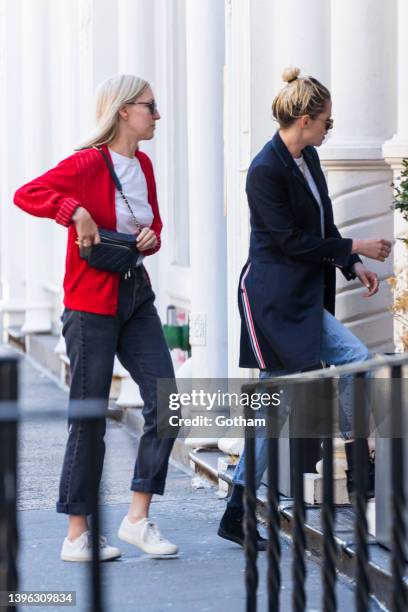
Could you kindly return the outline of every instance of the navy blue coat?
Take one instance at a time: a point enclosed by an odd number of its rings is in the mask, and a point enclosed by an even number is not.
[[[339,267],[348,280],[355,278],[351,267],[360,258],[351,254],[352,240],[342,238],[334,223],[332,206],[325,179],[316,150],[308,145],[302,153],[318,188],[324,210],[325,238],[322,237],[319,206],[302,174],[277,131],[274,136],[255,157],[248,171],[246,189],[250,211],[251,234],[249,256],[240,276],[238,298],[241,319],[240,366],[270,370],[279,369],[295,372],[315,367],[319,365],[323,311],[324,307],[334,315],[335,303],[335,267]]]

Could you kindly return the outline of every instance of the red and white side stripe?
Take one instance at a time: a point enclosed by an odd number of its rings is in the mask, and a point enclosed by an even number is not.
[[[249,263],[247,268],[242,277],[241,282],[242,297],[243,307],[247,327],[253,351],[258,363],[260,369],[266,369],[265,363],[263,359],[258,340],[256,334],[254,325],[250,306],[247,291],[245,285],[245,280],[249,272],[251,267],[251,263]]]

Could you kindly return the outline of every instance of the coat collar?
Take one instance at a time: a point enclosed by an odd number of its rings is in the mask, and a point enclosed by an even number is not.
[[[294,159],[280,136],[279,131],[276,132],[272,139],[272,146],[283,164],[302,185],[307,190],[308,194],[312,196],[314,201],[318,204],[305,178],[294,160]],[[310,147],[306,147],[302,150],[302,154],[315,182],[321,198],[322,204],[325,200],[325,192],[318,172],[317,171],[315,162],[310,151]]]

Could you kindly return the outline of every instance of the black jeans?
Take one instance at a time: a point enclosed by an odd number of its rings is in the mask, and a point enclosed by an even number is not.
[[[155,297],[143,266],[138,266],[130,279],[120,279],[118,310],[116,316],[102,315],[81,311],[65,309],[62,317],[63,329],[71,370],[70,400],[76,405],[76,400],[97,400],[107,408],[115,354],[139,386],[144,405],[143,414],[145,421],[144,430],[140,441],[130,490],[163,494],[169,459],[174,440],[157,437],[156,392],[157,378],[174,379],[174,370],[157,312],[153,303]],[[75,515],[85,515],[91,512],[90,492],[95,484],[100,482],[105,451],[104,436],[106,428],[105,418],[83,419],[77,413],[72,419],[72,411],[68,421],[69,433],[61,476],[57,512]],[[96,448],[91,456],[90,429],[96,427]]]

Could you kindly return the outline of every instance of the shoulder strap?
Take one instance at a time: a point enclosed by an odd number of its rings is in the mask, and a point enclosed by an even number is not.
[[[140,231],[143,227],[136,218],[127,198],[123,192],[121,183],[108,156],[106,154],[100,147],[94,146],[94,148],[100,152],[106,164],[109,171],[114,182],[116,187],[125,203],[135,223],[135,227]]]
[[[121,194],[123,193],[122,188],[122,186],[118,177],[117,176],[112,163],[111,162],[109,158],[104,151],[99,147],[95,146],[92,148],[94,148],[100,152],[104,160],[109,171],[114,182],[116,187]]]

